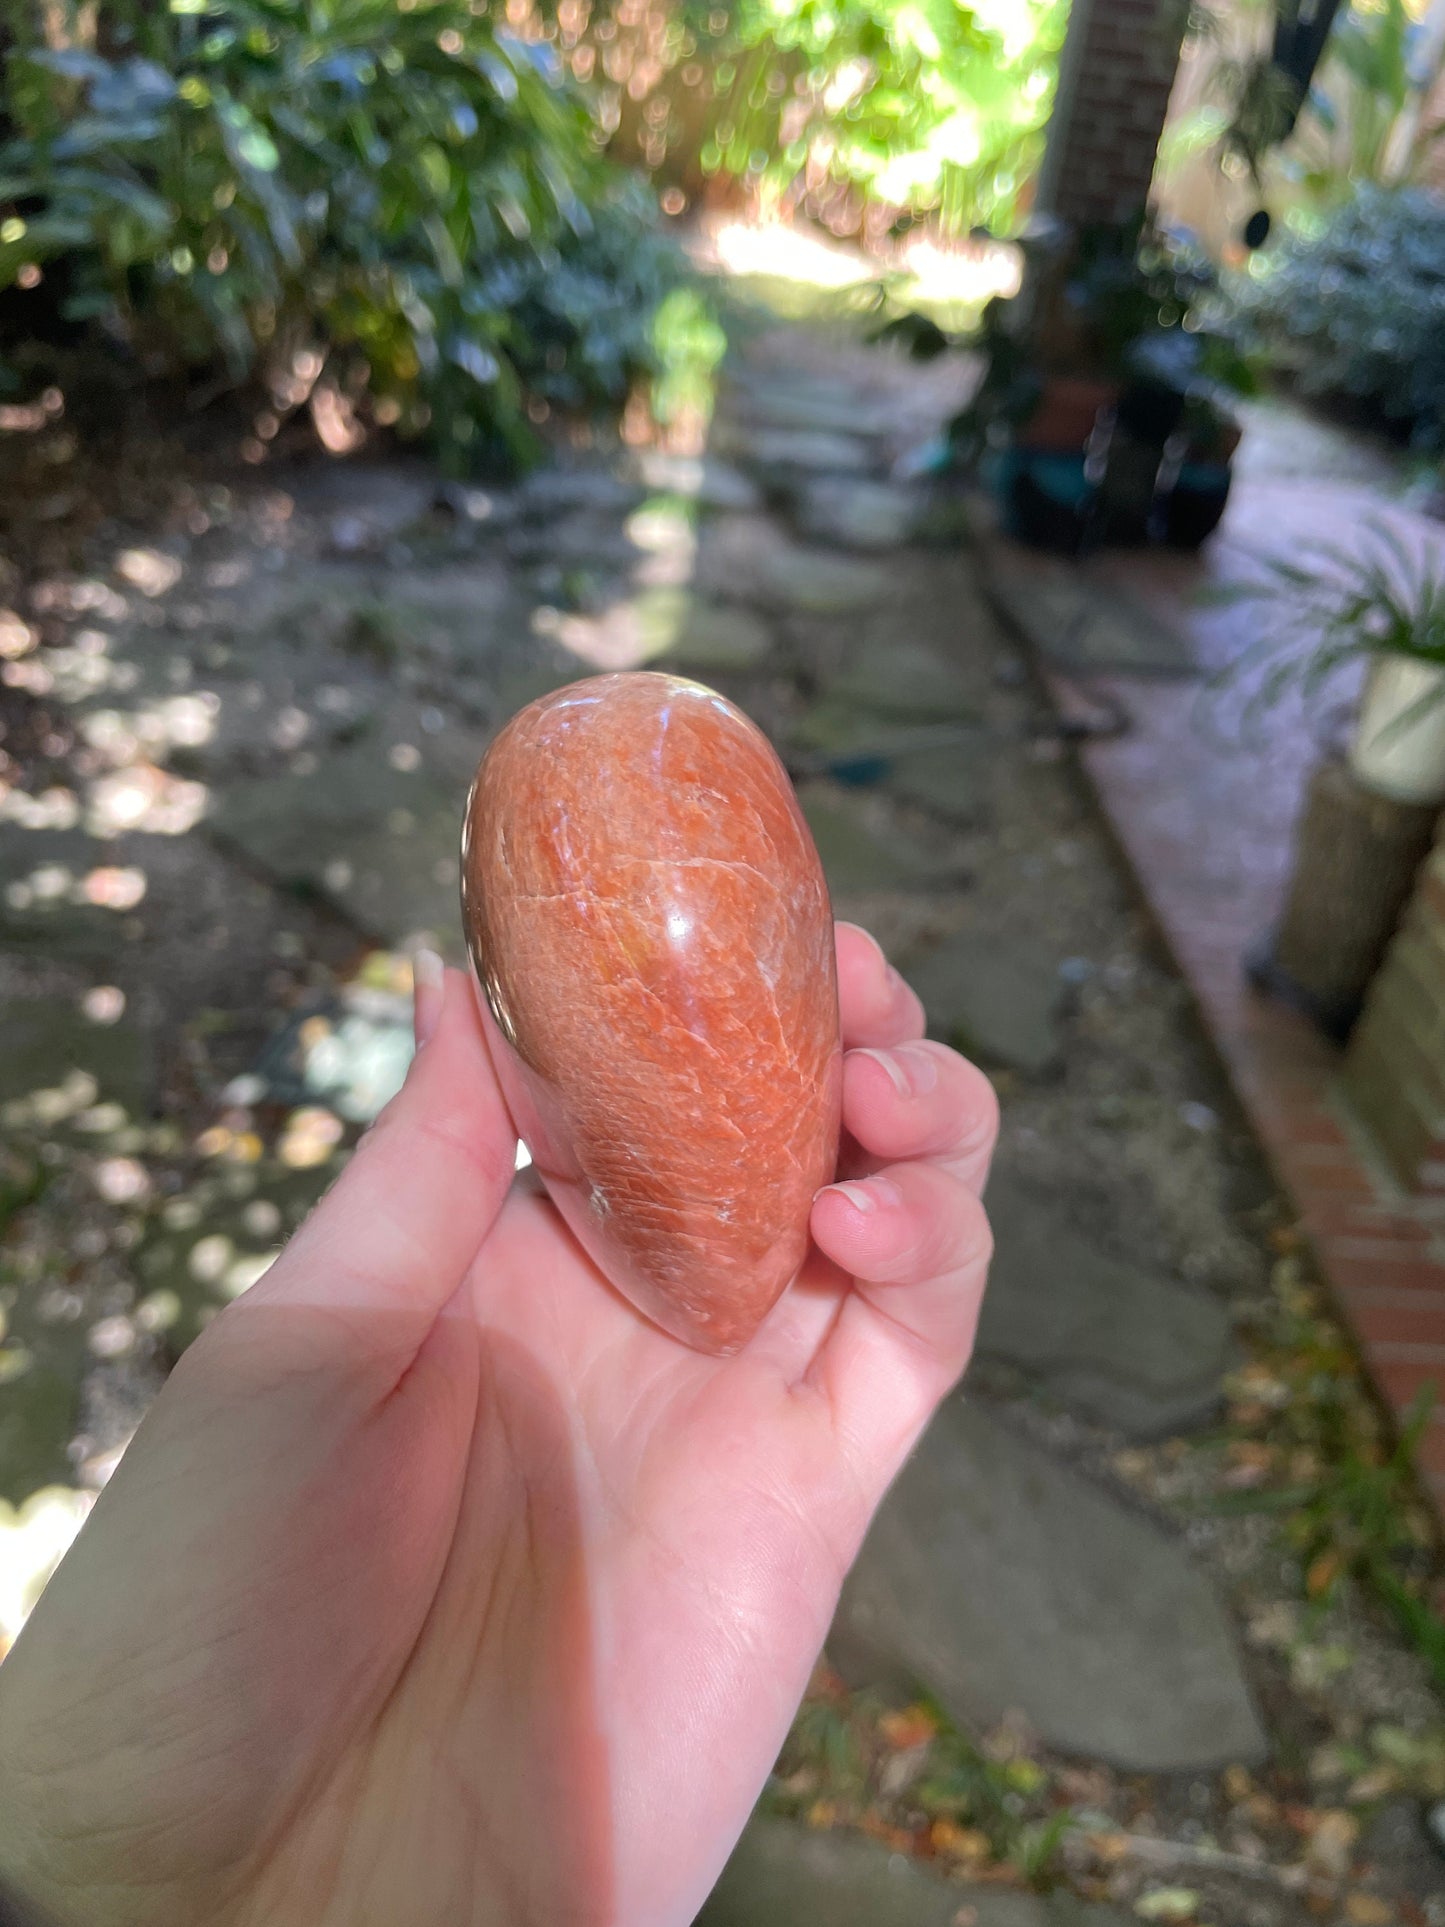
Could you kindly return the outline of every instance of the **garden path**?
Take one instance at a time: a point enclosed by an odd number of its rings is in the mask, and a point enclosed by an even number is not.
[[[1310,1618],[1268,1520],[1208,1509],[1251,1462],[1222,1423],[1261,1381],[1255,1349],[1278,1312],[1269,1188],[1069,756],[1067,739],[1017,633],[991,604],[967,538],[970,504],[894,477],[956,403],[969,371],[947,361],[926,374],[838,329],[753,323],[730,362],[705,457],[636,453],[554,467],[513,488],[445,485],[420,464],[308,463],[196,488],[167,526],[103,530],[91,573],[42,585],[39,625],[2,630],[8,704],[36,724],[0,809],[0,1102],[6,1133],[0,1171],[0,1486],[19,1510],[0,1515],[0,1632],[13,1631],[44,1562],[105,1476],[178,1346],[260,1270],[402,1075],[409,1050],[408,951],[424,939],[458,957],[455,833],[470,772],[490,734],[528,697],[592,670],[653,665],[699,676],[744,705],[789,761],[842,915],[869,924],[922,990],[934,1030],[971,1050],[996,1077],[1006,1119],[991,1199],[1000,1250],[976,1365],[894,1490],[847,1589],[830,1649],[830,1690],[916,1695],[1029,1770],[1017,1783],[1078,1809],[1080,1838],[1127,1842],[1064,1855],[1078,1899],[962,1885],[979,1853],[924,1828],[933,1867],[897,1867],[857,1833],[754,1828],[704,1919],[769,1927],[824,1917],[911,1920],[1021,1927],[1105,1926],[1162,1892],[1154,1917],[1285,1924],[1317,1918],[1445,1920],[1445,1897],[1405,1806],[1388,1851],[1360,1832],[1386,1795],[1414,1784],[1369,1753],[1371,1731],[1406,1732],[1428,1763],[1439,1716],[1420,1662],[1348,1594]],[[771,1807],[827,1821],[805,1773],[770,1788]],[[1333,1859],[1285,1815],[1339,1811]],[[894,1818],[911,1797],[906,1765],[884,1787]],[[1349,1805],[1348,1786],[1374,1768],[1376,1797]],[[1131,1831],[1167,1837],[1153,1857],[1128,1847]]]

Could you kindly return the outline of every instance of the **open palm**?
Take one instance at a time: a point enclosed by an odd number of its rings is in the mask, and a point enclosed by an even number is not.
[[[478,1002],[454,972],[418,1019],[426,1038],[404,1089],[270,1274],[221,1316],[177,1368],[0,1675],[0,1877],[57,1923],[298,1923],[298,1927],[686,1926],[718,1873],[780,1744],[871,1514],[939,1398],[966,1362],[988,1254],[979,1193],[995,1128],[987,1083],[950,1051],[922,1042],[919,1006],[862,932],[839,926],[850,1177],[814,1203],[815,1257],[748,1347],[731,1360],[694,1354],[648,1324],[603,1282],[536,1186],[511,1180],[516,1136],[499,1093]]]

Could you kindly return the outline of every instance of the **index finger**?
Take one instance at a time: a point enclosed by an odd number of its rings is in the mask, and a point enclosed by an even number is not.
[[[867,1046],[884,1048],[924,1037],[926,1024],[923,1004],[894,967],[890,965],[872,934],[853,924],[839,921],[835,926],[842,1038],[845,1049]]]

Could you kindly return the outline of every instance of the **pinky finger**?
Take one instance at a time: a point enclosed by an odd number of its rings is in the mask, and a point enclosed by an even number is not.
[[[939,1400],[962,1372],[971,1352],[993,1244],[981,1201],[956,1175],[926,1163],[902,1163],[864,1180],[826,1187],[814,1201],[811,1232],[820,1250],[851,1275],[855,1284],[815,1364],[813,1374],[827,1392],[844,1442],[855,1451],[861,1473],[887,1485]]]

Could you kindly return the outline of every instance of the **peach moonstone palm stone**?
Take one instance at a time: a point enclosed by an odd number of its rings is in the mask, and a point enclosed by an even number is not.
[[[841,1062],[832,916],[819,860],[785,772],[764,735],[735,706],[698,684],[657,673],[624,673],[590,678],[537,700],[512,719],[483,758],[469,801],[462,844],[463,916],[476,971],[507,1048],[497,1069],[516,1124],[556,1205],[603,1273],[648,1317],[690,1346],[721,1354],[743,1346],[796,1273],[808,1249],[811,1198],[835,1174],[840,1118]]]

